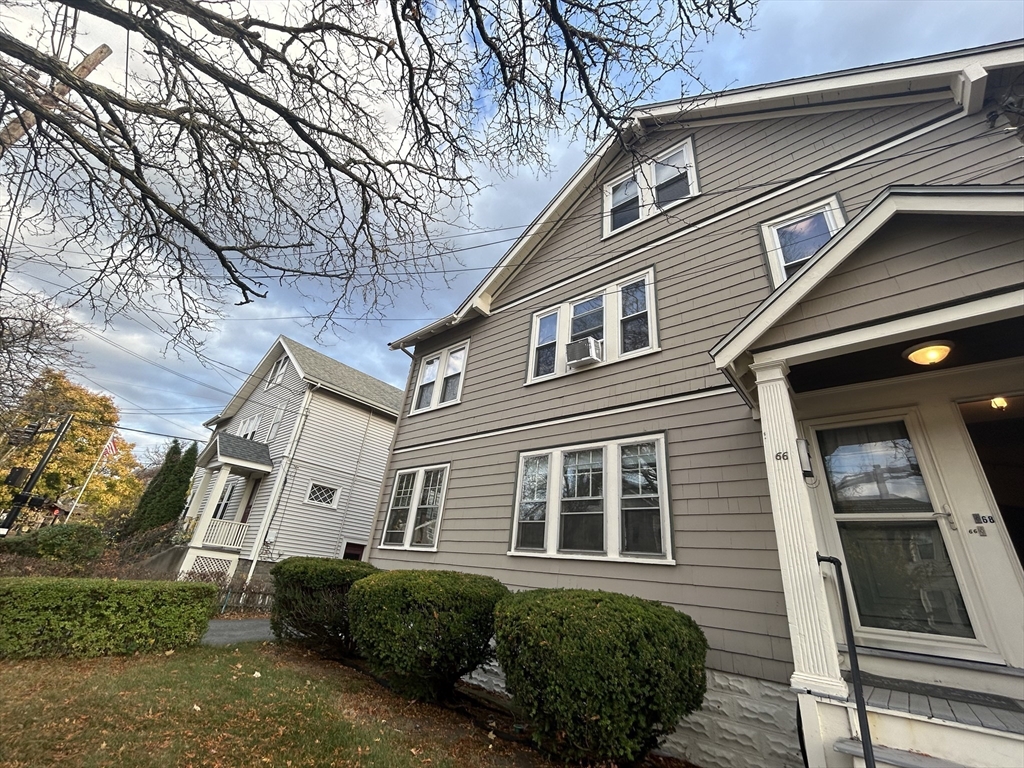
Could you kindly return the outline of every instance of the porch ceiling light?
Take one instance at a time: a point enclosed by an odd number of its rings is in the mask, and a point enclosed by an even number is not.
[[[927,366],[941,362],[947,357],[954,345],[952,341],[944,340],[933,340],[914,345],[904,350],[903,357],[917,364]]]
[[[1008,403],[1006,399],[1000,396],[991,399],[990,404],[992,408],[997,410],[1004,411],[1008,408]]]

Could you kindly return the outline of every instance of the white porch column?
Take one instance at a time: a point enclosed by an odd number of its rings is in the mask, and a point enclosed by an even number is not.
[[[849,689],[840,674],[837,649],[820,569],[815,557],[818,548],[810,495],[802,475],[796,441],[798,435],[787,376],[788,366],[783,362],[755,363],[749,367],[755,371],[770,496],[778,546],[795,670],[790,683],[797,690],[847,699]]]
[[[185,517],[192,518],[196,517],[203,498],[209,485],[210,479],[213,473],[210,470],[204,469],[203,474],[198,487],[190,500]]]
[[[222,494],[230,474],[230,467],[224,466],[219,469],[215,481],[208,497],[207,502],[197,523],[191,541],[192,545],[201,547],[207,530],[211,521],[218,502]]]

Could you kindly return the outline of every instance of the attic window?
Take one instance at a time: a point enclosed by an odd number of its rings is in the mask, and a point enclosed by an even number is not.
[[[813,204],[761,225],[773,286],[778,287],[793,275],[846,224],[838,196],[826,200]]]
[[[692,137],[656,156],[635,161],[631,172],[606,184],[604,190],[604,235],[608,236],[676,205],[699,194],[695,168]]]
[[[284,379],[284,375],[287,369],[288,363],[288,359],[287,355],[282,355],[274,364],[267,377],[265,388],[268,389],[273,386],[282,384]]]
[[[467,341],[426,356],[422,360],[413,404],[410,413],[415,413],[443,406],[454,405],[460,401],[462,385],[468,345]]]

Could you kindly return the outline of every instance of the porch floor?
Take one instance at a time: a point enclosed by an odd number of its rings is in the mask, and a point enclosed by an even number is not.
[[[971,691],[879,677],[862,674],[864,686],[863,693],[867,706],[910,714],[1020,735],[1024,735],[1024,701],[1005,697]]]

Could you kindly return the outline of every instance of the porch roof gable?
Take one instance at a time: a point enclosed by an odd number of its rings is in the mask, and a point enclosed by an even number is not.
[[[1024,216],[1024,186],[1016,185],[994,186],[894,186],[886,189],[806,263],[797,273],[774,291],[709,351],[717,368],[727,374],[742,395],[747,396],[739,382],[747,371],[751,352],[759,340],[778,323],[846,260],[866,243],[897,214],[970,215],[1011,215]]]

